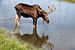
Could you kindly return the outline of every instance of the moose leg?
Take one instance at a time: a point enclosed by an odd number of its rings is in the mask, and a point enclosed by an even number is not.
[[[17,19],[18,29],[18,33],[20,29],[20,21],[21,15],[18,15],[18,21]]]
[[[33,20],[33,29],[36,29],[37,19],[35,17]]]
[[[14,33],[16,31],[17,25],[18,24],[15,24]]]
[[[17,25],[17,14],[16,17],[14,19],[15,24],[14,33],[16,31]]]
[[[15,24],[15,26],[14,33],[16,30],[18,24],[18,31],[19,33],[20,25],[20,18],[21,16],[17,14],[16,13],[16,17],[14,18]]]
[[[36,25],[37,23],[37,19],[35,18],[33,18],[33,34],[36,35],[37,35]]]
[[[20,29],[20,21],[18,21],[18,33]]]

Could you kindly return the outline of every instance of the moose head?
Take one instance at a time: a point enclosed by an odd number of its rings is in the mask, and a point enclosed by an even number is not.
[[[41,6],[38,6],[39,13],[40,17],[41,15],[43,19],[43,25],[45,20],[48,24],[49,22],[48,14],[49,14],[53,13],[56,9],[56,6],[55,8],[53,3],[53,5],[48,6],[50,12],[46,12],[39,7]]]

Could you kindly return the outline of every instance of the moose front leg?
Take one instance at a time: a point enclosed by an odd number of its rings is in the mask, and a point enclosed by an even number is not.
[[[37,19],[35,18],[33,18],[33,29],[36,29]]]

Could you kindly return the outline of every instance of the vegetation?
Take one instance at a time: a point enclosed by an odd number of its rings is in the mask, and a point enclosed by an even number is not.
[[[31,45],[28,43],[26,43],[16,38],[12,37],[9,33],[10,32],[8,32],[4,29],[0,29],[0,50],[35,50],[32,45]],[[40,48],[36,49],[36,50],[40,50]]]
[[[57,0],[60,1],[66,2],[75,3],[75,0]]]

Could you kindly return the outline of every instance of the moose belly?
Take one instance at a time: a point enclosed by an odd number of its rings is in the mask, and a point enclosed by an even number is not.
[[[25,13],[21,13],[22,16],[26,18],[33,17],[33,16]]]

